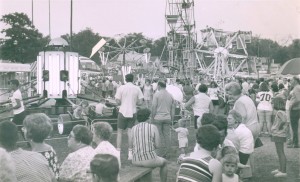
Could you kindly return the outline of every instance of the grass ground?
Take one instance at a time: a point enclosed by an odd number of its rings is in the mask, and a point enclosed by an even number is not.
[[[285,148],[287,159],[287,169],[288,177],[280,179],[274,178],[269,172],[277,168],[278,164],[278,159],[276,153],[275,146],[273,142],[271,142],[269,137],[262,137],[263,146],[255,150],[254,155],[253,153],[255,166],[254,167],[253,177],[248,182],[295,182],[300,181],[299,171],[300,161],[300,149],[295,149]],[[176,173],[179,167],[179,166],[176,162],[179,152],[177,148],[178,143],[176,133],[173,133],[172,138],[172,146],[170,160],[168,176],[168,181],[173,182],[176,178]],[[54,147],[58,155],[59,162],[61,163],[69,153],[67,146],[67,137],[49,140],[46,142]],[[126,132],[124,132],[123,137],[122,151],[121,153],[122,167],[133,165],[127,159],[127,147],[128,149]],[[189,146],[188,151],[191,152],[194,146],[195,142],[195,131],[193,128],[189,128],[190,133],[189,138]],[[155,169],[153,173],[153,181],[159,181],[159,169]],[[116,134],[114,134],[110,142],[115,145],[116,138]]]
[[[277,168],[278,164],[278,160],[274,143],[270,141],[270,137],[262,137],[263,146],[255,150],[254,154],[253,152],[255,167],[254,165],[253,177],[248,181],[251,182],[300,182],[300,174],[299,170],[300,164],[300,149],[290,149],[285,147],[285,151],[287,159],[287,169],[288,177],[280,179],[274,178],[269,172]],[[171,155],[169,161],[170,161],[169,168],[168,177],[168,181],[173,182],[176,178],[176,173],[179,167],[177,163],[177,158],[179,155],[179,151],[177,148],[178,145],[176,133],[173,133],[172,138],[172,148],[170,153]],[[67,137],[63,137],[55,135],[52,139],[46,141],[56,150],[58,157],[60,163],[64,162],[63,161],[69,153],[67,146]],[[127,159],[127,148],[128,148],[126,132],[124,132],[121,156],[122,164],[122,168],[126,166],[130,166],[132,164]],[[195,142],[195,131],[193,128],[189,128],[190,135],[189,136],[189,145],[188,152],[191,152],[194,146]],[[153,173],[153,181],[159,181],[159,169],[155,169]],[[116,143],[116,134],[114,134],[110,142],[115,145]],[[26,145],[23,143],[18,144],[25,149]]]

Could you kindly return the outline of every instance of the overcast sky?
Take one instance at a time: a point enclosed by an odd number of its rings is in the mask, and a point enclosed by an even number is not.
[[[240,30],[247,31],[252,31],[254,35],[258,35],[262,38],[269,38],[277,41],[282,44],[289,39],[300,38],[300,0],[195,0],[195,8],[194,8],[197,31],[200,35],[200,29],[204,29],[207,26],[218,28],[228,31],[236,31]],[[142,32],[145,36],[155,39],[166,35],[166,31],[165,14],[166,0],[73,0],[73,32],[77,33],[82,30],[88,27],[103,36],[113,36],[121,33]],[[51,8],[51,37],[55,38],[70,32],[70,0],[50,0]],[[49,35],[49,0],[33,0],[33,13],[34,11],[33,22],[37,29],[45,35]],[[31,19],[32,9],[31,0],[0,0],[0,16],[15,12],[25,12]],[[5,24],[0,24],[2,29]]]

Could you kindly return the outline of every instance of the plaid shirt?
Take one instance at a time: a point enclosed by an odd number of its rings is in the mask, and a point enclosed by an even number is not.
[[[53,173],[49,166],[47,161],[44,156],[36,152],[29,151],[23,150],[19,148],[19,149],[15,150],[11,152],[10,153],[15,163],[16,167],[16,173],[17,181],[22,182],[50,182],[55,178]]]

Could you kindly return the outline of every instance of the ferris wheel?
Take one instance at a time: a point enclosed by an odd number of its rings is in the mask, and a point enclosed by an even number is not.
[[[193,51],[196,45],[196,30],[195,32],[196,26],[194,16],[194,0],[166,0],[166,9],[165,13],[166,23],[166,45],[168,52],[168,66],[176,68],[182,72],[187,72],[188,69],[194,70],[196,66]]]
[[[205,74],[212,75],[213,79],[217,81],[221,80],[227,77],[231,77],[237,73],[243,65],[247,62],[248,54],[246,47],[247,43],[251,43],[251,38],[252,34],[251,31],[245,31],[229,32],[218,29],[208,28],[201,30],[201,34],[202,40],[200,44],[199,43],[195,49],[197,53],[197,59],[201,59],[204,63],[204,57],[212,57],[213,61],[209,65],[208,67],[203,67],[202,70]],[[239,54],[232,52],[236,52],[236,50],[241,50]],[[201,57],[198,57],[200,53]]]

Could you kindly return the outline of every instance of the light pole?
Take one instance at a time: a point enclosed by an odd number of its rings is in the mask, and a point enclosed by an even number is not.
[[[33,0],[32,1],[32,26],[34,24],[33,13]]]
[[[48,0],[49,8],[49,36],[51,40],[51,12],[50,9],[51,11],[50,1],[51,0]]]
[[[73,0],[71,0],[70,9],[70,52],[72,49],[72,24],[73,10]]]

